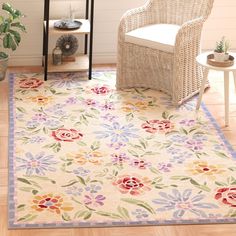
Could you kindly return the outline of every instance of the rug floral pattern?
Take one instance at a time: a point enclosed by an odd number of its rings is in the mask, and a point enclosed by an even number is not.
[[[160,92],[147,89],[128,89],[120,92],[115,89],[115,72],[98,72],[93,75],[94,79],[90,81],[80,81],[77,74],[52,74],[46,83],[39,74],[16,74],[11,81],[12,96],[11,123],[14,148],[12,152],[10,170],[10,197],[9,214],[11,227],[59,226],[82,226],[152,224],[198,223],[236,221],[236,163],[233,155],[208,116],[202,111],[195,113],[195,98],[177,109],[172,106],[168,96]]]

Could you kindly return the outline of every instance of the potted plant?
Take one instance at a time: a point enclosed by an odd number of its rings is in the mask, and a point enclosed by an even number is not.
[[[21,11],[15,9],[8,3],[3,3],[2,5],[3,15],[0,15],[0,80],[4,79],[7,68],[9,56],[6,51],[7,51],[7,49],[12,49],[10,50],[15,51],[21,41],[21,37],[20,32],[26,32],[25,26],[20,22],[20,19],[25,16],[20,12]],[[6,49],[4,53],[3,49]]]
[[[215,61],[222,62],[229,59],[229,55],[228,51],[229,47],[229,41],[224,39],[226,38],[224,37],[223,36],[221,40],[216,42],[216,46],[214,52],[214,57]]]

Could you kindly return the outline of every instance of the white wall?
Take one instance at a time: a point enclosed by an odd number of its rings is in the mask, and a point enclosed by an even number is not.
[[[142,5],[146,0],[95,0],[95,11],[94,34],[94,63],[108,63],[115,62],[116,57],[117,31],[119,20],[123,13],[128,9]],[[11,65],[41,65],[42,42],[43,8],[44,0],[10,0],[9,2],[24,12],[28,16],[23,20],[27,27],[27,34],[24,35],[20,47],[12,54],[10,62]],[[221,38],[223,35],[230,39],[231,43],[231,48],[236,49],[236,18],[235,14],[236,10],[236,0],[215,0],[214,8],[213,8],[211,16],[205,24],[202,37],[203,41],[202,49],[212,49],[215,45],[215,41]],[[69,2],[72,2],[72,7],[78,10],[77,16],[81,16],[83,12],[83,0],[51,0],[51,18],[58,18],[65,17],[69,10]],[[51,51],[55,44],[56,38],[52,36],[49,51]],[[82,40],[80,39],[81,49],[83,44]]]

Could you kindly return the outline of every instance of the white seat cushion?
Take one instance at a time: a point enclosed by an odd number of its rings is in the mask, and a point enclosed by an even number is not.
[[[125,34],[125,42],[127,42],[139,45],[156,49],[167,52],[169,52],[173,53],[174,49],[175,42],[176,36],[180,27],[179,25],[169,24],[154,24],[136,29]]]

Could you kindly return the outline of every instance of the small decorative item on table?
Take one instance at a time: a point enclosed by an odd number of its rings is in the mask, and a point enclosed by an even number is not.
[[[230,54],[228,60],[222,61],[216,61],[214,55],[215,54],[209,54],[207,57],[207,63],[210,65],[218,67],[228,67],[234,65],[234,57],[231,55]]]
[[[62,63],[62,51],[59,46],[56,46],[53,50],[52,54],[53,62],[54,65],[61,65]]]
[[[207,63],[210,65],[218,67],[228,67],[233,65],[234,63],[234,57],[228,53],[228,50],[230,45],[228,40],[226,40],[224,36],[223,36],[221,40],[216,42],[216,46],[214,50],[214,53],[208,55],[207,58]]]
[[[228,54],[229,47],[230,45],[228,40],[226,40],[224,36],[223,36],[221,40],[216,42],[216,46],[214,50],[214,57],[215,61],[220,62],[227,61],[229,58],[229,52]]]

